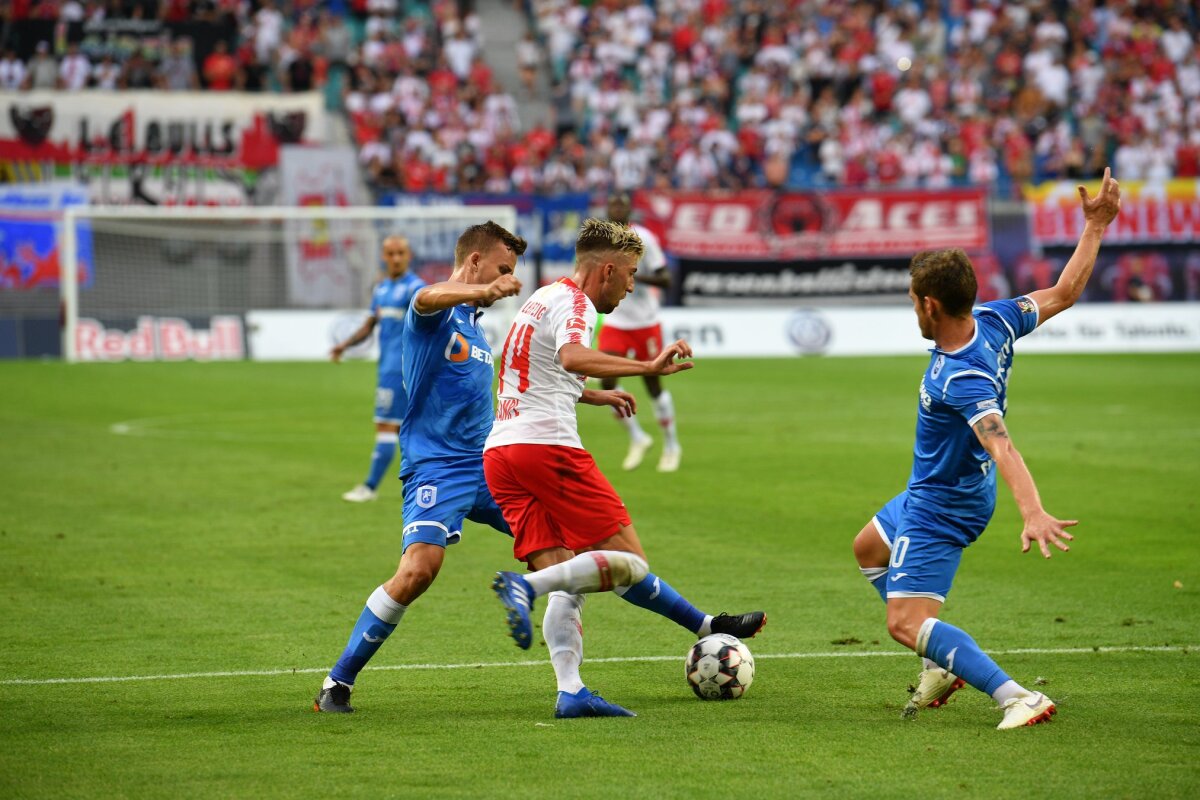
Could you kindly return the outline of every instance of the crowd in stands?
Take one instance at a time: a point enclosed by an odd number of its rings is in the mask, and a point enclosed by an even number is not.
[[[599,153],[611,167],[616,187],[736,188],[751,185],[943,186],[968,183],[1014,184],[1050,179],[1095,177],[1109,163],[1122,180],[1195,177],[1200,168],[1200,11],[1189,0],[945,0],[941,2],[821,0],[661,0],[653,5],[632,1],[535,0],[535,28],[546,47],[560,129],[570,129],[586,143],[590,160],[574,161],[574,180],[588,186]]]
[[[134,88],[297,91],[325,87],[331,78],[352,127],[362,163],[377,188],[411,191],[598,191],[647,187],[695,189],[767,186],[946,186],[976,183],[1013,187],[1028,181],[1095,177],[1109,163],[1122,181],[1198,176],[1200,164],[1200,12],[1190,0],[1024,0],[524,0],[530,32],[515,53],[521,86],[506,87],[547,104],[550,114],[522,120],[516,97],[499,84],[485,55],[485,33],[469,4],[447,0],[89,0],[20,0],[8,3],[10,17],[82,22],[125,15],[169,21],[208,20],[229,30],[203,58],[182,38],[154,52],[90,53],[64,41],[41,42],[28,60],[9,50],[0,61],[0,88]]]

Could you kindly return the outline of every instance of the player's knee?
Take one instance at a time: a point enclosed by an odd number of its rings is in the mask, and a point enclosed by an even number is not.
[[[436,578],[441,566],[440,559],[422,558],[404,559],[396,575],[385,588],[398,602],[406,605],[414,600],[426,591],[432,584]]]
[[[639,556],[628,552],[616,551],[615,557],[610,560],[612,571],[613,584],[617,586],[630,586],[638,584],[645,578],[649,571],[647,562]]]

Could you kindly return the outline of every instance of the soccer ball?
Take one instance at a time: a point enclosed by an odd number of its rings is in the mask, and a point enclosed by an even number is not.
[[[685,675],[688,683],[699,698],[706,700],[718,700],[735,699],[741,697],[752,683],[755,671],[754,659],[746,645],[736,637],[725,634],[712,634],[697,641],[688,652],[685,662]]]

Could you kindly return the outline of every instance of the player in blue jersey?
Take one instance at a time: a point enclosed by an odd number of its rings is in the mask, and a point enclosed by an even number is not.
[[[493,421],[492,399],[493,357],[478,321],[482,310],[501,298],[517,294],[522,286],[514,274],[517,257],[527,249],[525,240],[490,222],[468,228],[457,240],[454,269],[450,279],[416,291],[402,331],[407,404],[400,429],[402,457],[400,475],[404,488],[402,556],[394,576],[371,593],[344,650],[314,702],[315,711],[351,713],[350,693],[358,673],[397,626],[409,605],[429,588],[442,566],[446,546],[460,540],[464,518],[489,525],[507,534],[511,533],[483,480],[482,450]]]
[[[342,654],[324,682],[314,704],[314,711],[351,713],[350,694],[358,674],[399,623],[410,604],[429,588],[442,566],[446,546],[460,540],[464,518],[512,534],[486,486],[483,469],[483,447],[493,423],[492,389],[493,357],[479,326],[480,309],[519,291],[520,285],[513,274],[517,256],[525,251],[525,241],[492,222],[466,229],[455,247],[455,269],[449,280],[418,290],[404,324],[404,372],[408,403],[400,430],[404,492],[403,553],[395,575],[370,595]],[[711,616],[699,611],[657,575],[647,574],[642,582],[624,590],[623,599],[659,614],[698,634],[721,632],[749,639],[766,623],[763,612]],[[624,390],[585,390],[579,402],[634,411],[635,400]],[[606,707],[597,695],[560,716],[594,716],[618,707]]]
[[[886,504],[854,540],[854,551],[863,574],[886,601],[888,633],[925,659],[924,668],[904,712],[909,718],[922,708],[940,706],[966,683],[992,696],[1004,710],[999,730],[1046,722],[1057,709],[1042,692],[1032,692],[1012,680],[966,633],[938,618],[964,550],[985,530],[995,508],[997,471],[1010,487],[1023,519],[1022,553],[1035,542],[1045,559],[1051,557],[1051,546],[1067,552],[1074,520],[1059,520],[1045,511],[1032,477],[1005,426],[1006,394],[1015,341],[1077,302],[1093,270],[1104,231],[1119,212],[1119,186],[1106,169],[1099,193],[1092,198],[1079,186],[1085,225],[1079,244],[1055,285],[1015,299],[990,302],[971,308],[978,289],[972,265],[962,250],[923,251],[912,258],[910,293],[922,335],[936,343],[920,386],[913,468],[906,490]]]
[[[337,344],[330,352],[333,362],[339,362],[345,350],[366,340],[378,325],[379,331],[379,363],[374,418],[376,429],[376,438],[367,477],[364,482],[341,495],[345,501],[362,503],[376,499],[378,486],[393,461],[397,447],[401,420],[406,404],[402,369],[403,347],[401,333],[406,311],[413,296],[425,283],[409,271],[411,252],[409,242],[402,236],[394,235],[386,238],[382,246],[382,258],[388,277],[373,288],[369,317],[346,341]]]

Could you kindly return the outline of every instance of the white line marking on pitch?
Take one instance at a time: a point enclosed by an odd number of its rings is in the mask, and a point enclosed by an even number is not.
[[[309,668],[203,672],[153,675],[31,679],[0,679],[0,685],[40,685],[106,683],[234,677],[276,676],[294,674],[323,674],[328,672],[329,667]],[[1019,648],[991,651],[993,655],[1015,655],[1034,654],[1057,655],[1093,654],[1146,652],[1147,653],[1184,653],[1200,649],[1200,645],[1178,646],[1116,646],[1061,648]],[[449,664],[407,664],[366,666],[365,671],[449,670],[543,666],[550,662],[546,659],[505,662],[484,662]],[[824,652],[761,654],[755,656],[756,660],[775,659],[807,659],[860,657],[916,657],[910,651],[860,651],[856,652]],[[666,656],[615,657],[587,659],[587,663],[630,663],[676,661],[682,656]]]

